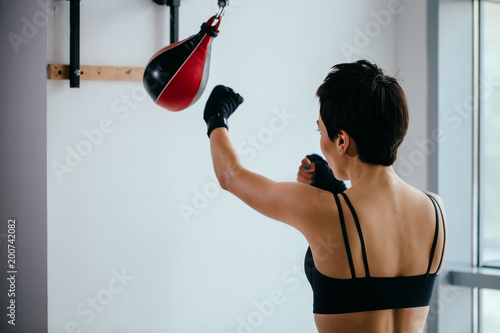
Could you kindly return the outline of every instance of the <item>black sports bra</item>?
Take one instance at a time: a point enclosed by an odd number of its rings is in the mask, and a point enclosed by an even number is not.
[[[428,195],[434,205],[436,220],[436,225],[433,243],[430,252],[430,257],[427,272],[421,275],[413,276],[387,277],[372,277],[370,274],[363,236],[358,218],[352,205],[346,194],[341,193],[347,204],[353,216],[360,239],[366,277],[357,278],[349,245],[343,212],[338,196],[334,195],[338,209],[347,254],[352,277],[351,279],[339,279],[326,276],[317,270],[309,247],[305,258],[305,272],[313,290],[314,299],[313,312],[317,314],[336,314],[391,309],[420,307],[429,305],[436,276],[442,264],[444,252],[444,243],[439,265],[435,273],[430,273],[436,248],[439,231],[439,220],[438,207],[443,223],[443,231],[446,239],[446,233],[442,211],[437,202],[432,196]]]

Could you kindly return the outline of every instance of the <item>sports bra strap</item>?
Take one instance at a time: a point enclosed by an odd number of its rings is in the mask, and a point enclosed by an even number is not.
[[[352,277],[354,280],[356,277],[353,261],[352,256],[350,249],[348,237],[346,229],[344,217],[342,208],[338,197],[335,193],[334,196],[338,208],[340,221],[342,229],[346,251],[348,258],[350,268]]]
[[[426,193],[433,203],[435,211],[436,217],[436,233],[434,239],[433,247],[431,250],[431,256],[428,270],[427,274],[429,274],[433,259],[437,243],[437,239],[439,228],[439,222],[438,209],[441,216],[441,218],[443,225],[443,233],[444,237],[443,244],[440,261],[435,273],[437,273],[440,269],[441,268],[444,256],[446,237],[446,229],[444,221],[444,216],[441,208],[439,204],[435,198]]]
[[[426,193],[426,194],[430,199],[431,200],[435,210],[435,214],[436,224],[434,237],[429,260],[428,268],[426,274],[427,275],[429,274],[431,269],[434,257],[437,244],[438,237],[439,231],[439,216],[438,211],[435,200],[433,197]]]
[[[370,275],[367,257],[366,251],[363,234],[361,228],[359,220],[354,208],[349,199],[345,193],[341,193],[341,194],[346,202],[353,216],[357,229],[360,240],[365,271],[366,277],[370,277]]]
[[[436,274],[440,269],[441,267],[443,262],[445,249],[446,241],[446,228],[444,220],[444,216],[441,208],[439,204],[439,203],[436,202],[437,205],[440,211],[441,218],[443,225],[443,236],[444,234],[443,242],[443,246],[442,248],[440,262],[436,271]]]

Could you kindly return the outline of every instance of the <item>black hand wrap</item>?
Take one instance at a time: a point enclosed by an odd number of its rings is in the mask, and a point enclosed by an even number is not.
[[[209,138],[211,133],[215,128],[224,127],[228,128],[227,120],[231,115],[244,100],[240,95],[236,93],[230,88],[222,85],[218,85],[213,90],[206,104],[204,112],[204,119],[207,125],[207,134]]]
[[[347,189],[344,182],[336,179],[332,171],[329,167],[327,162],[320,156],[316,154],[308,155],[306,156],[311,162],[315,164],[315,170],[313,174],[313,182],[310,184],[313,186],[330,192],[336,194],[343,192]]]

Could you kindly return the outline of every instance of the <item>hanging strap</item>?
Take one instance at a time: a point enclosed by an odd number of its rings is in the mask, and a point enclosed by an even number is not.
[[[354,208],[349,199],[345,193],[341,193],[341,194],[346,202],[353,216],[358,232],[358,233],[360,240],[365,271],[366,277],[370,277],[370,275],[368,263],[366,250],[364,240],[359,220]]]
[[[201,30],[207,34],[208,35],[214,38],[218,36],[219,32],[218,28],[219,28],[221,22],[221,18],[220,17],[212,16],[209,20],[201,25]],[[217,21],[216,25],[213,24],[216,19]]]
[[[339,200],[338,196],[334,193],[334,197],[338,208],[340,221],[343,235],[344,239],[345,246],[348,259],[352,278],[355,279],[356,277],[353,261],[352,256],[350,249],[348,237],[346,229],[344,217],[342,207]]]

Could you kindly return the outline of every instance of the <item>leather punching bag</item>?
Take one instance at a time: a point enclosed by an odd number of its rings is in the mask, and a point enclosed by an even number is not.
[[[212,16],[207,22],[202,24],[200,32],[184,40],[170,45],[157,52],[150,60],[145,70],[143,77],[143,83],[146,90],[156,104],[170,111],[181,111],[194,104],[201,96],[205,88],[209,73],[211,47],[211,43],[214,37],[218,36],[218,28],[221,21],[221,17]],[[216,19],[217,23],[213,25]]]

